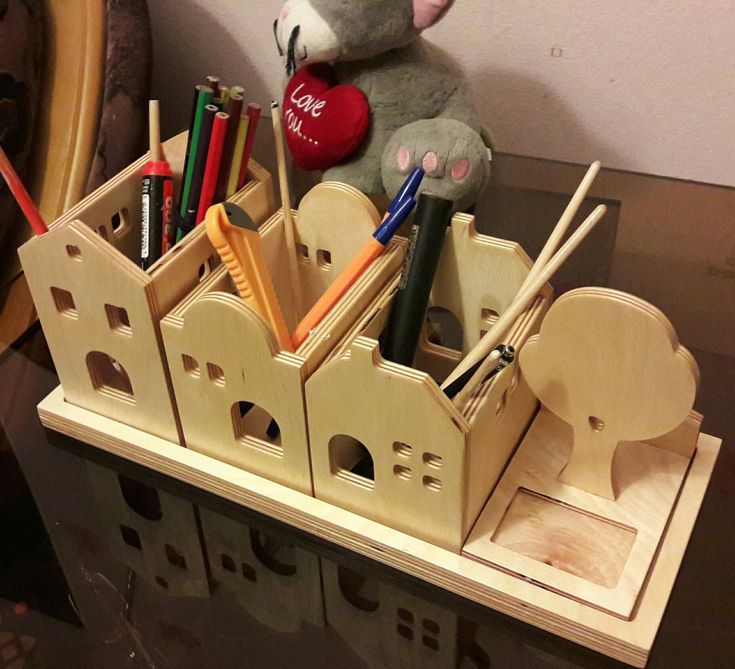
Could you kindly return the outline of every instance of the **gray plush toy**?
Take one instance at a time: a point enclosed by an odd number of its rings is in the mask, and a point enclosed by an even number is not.
[[[454,0],[288,0],[274,24],[275,37],[289,75],[296,73],[287,87],[284,104],[288,143],[297,166],[324,169],[324,179],[349,183],[371,196],[385,194],[393,198],[409,172],[419,166],[427,172],[421,189],[455,201],[455,209],[463,210],[475,203],[490,174],[489,153],[462,72],[444,52],[422,39],[420,33],[442,18]],[[332,63],[335,79],[328,71],[328,66],[315,63]],[[363,110],[360,99],[367,99]]]

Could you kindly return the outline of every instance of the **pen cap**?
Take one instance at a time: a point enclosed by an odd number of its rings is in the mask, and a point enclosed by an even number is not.
[[[432,285],[445,239],[447,229],[454,203],[449,200],[427,193],[422,193],[419,198],[411,232],[409,250],[405,258],[402,276],[394,300],[385,334],[383,345],[383,355],[387,360],[411,366],[425,316]]]
[[[409,197],[414,198],[426,172],[421,168],[415,168],[406,180],[397,194],[394,200],[390,205],[387,211],[392,214],[398,206],[399,207],[403,200]]]
[[[143,176],[150,176],[173,177],[173,172],[168,161],[149,161],[144,167],[142,172]]]
[[[395,233],[409,215],[416,202],[413,197],[409,196],[395,206],[395,207],[386,219],[376,230],[372,236],[383,246],[387,245]]]

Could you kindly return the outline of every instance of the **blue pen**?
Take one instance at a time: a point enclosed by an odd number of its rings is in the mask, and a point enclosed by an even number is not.
[[[426,172],[421,168],[415,168],[408,177],[404,183],[396,196],[387,209],[387,214],[392,214],[393,212],[402,201],[408,197],[415,198],[416,194]]]

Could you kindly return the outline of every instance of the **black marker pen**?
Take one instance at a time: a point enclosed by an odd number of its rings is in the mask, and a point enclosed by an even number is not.
[[[382,355],[387,360],[408,366],[412,365],[421,330],[425,317],[431,290],[445,238],[454,202],[423,192],[419,198],[410,236],[409,249],[404,260],[403,271],[382,341]]]

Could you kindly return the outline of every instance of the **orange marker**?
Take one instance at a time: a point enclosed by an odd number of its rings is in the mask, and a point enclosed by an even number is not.
[[[293,350],[281,309],[270,278],[260,247],[260,237],[257,227],[246,213],[230,202],[215,205],[209,208],[205,217],[206,231],[209,239],[227,267],[241,297],[269,323],[282,349],[292,352]]]
[[[338,276],[298,325],[291,335],[291,341],[295,351],[308,336],[310,331],[315,328],[367,268],[383,251],[393,235],[410,213],[415,204],[415,198],[408,196],[398,203],[393,211],[387,216],[368,241]]]

